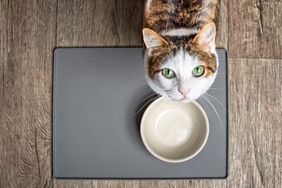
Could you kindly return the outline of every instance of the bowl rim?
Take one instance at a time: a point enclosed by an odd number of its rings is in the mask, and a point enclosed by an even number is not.
[[[200,146],[192,155],[187,155],[189,156],[179,159],[170,159],[162,156],[156,153],[150,146],[147,141],[145,137],[144,130],[144,124],[145,118],[154,106],[157,103],[162,100],[166,99],[168,98],[163,97],[159,97],[150,104],[145,111],[142,116],[142,117],[140,125],[140,133],[142,141],[147,150],[155,157],[163,161],[171,163],[178,163],[183,162],[189,160],[193,158],[200,153],[205,146],[207,142],[209,135],[209,120],[207,114],[201,105],[196,101],[195,100],[191,101],[188,103],[186,104],[192,103],[199,109],[204,117],[206,130],[205,132],[204,139]]]

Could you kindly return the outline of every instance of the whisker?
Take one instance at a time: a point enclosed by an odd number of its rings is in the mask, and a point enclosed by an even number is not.
[[[149,100],[145,102],[145,104],[134,114],[136,115],[143,110],[146,105],[147,107],[147,103],[148,104],[160,96],[156,96],[150,99],[147,99]]]
[[[223,121],[219,115],[216,109],[211,102],[207,97],[203,96],[203,97],[206,101],[212,108],[216,114],[218,119],[219,119],[221,127],[223,127]]]
[[[209,113],[211,113],[211,109],[209,107],[207,102],[203,99],[202,99],[205,104],[207,107]]]
[[[210,111],[207,105],[203,99],[204,98],[199,98],[199,99],[202,103],[204,109],[209,113],[210,113]]]
[[[157,93],[153,93],[147,96],[139,102],[137,106],[141,105],[142,103],[155,95],[159,96],[158,95]]]
[[[220,105],[226,110],[226,107],[215,97],[207,93],[205,93],[206,96],[211,98],[212,99]]]

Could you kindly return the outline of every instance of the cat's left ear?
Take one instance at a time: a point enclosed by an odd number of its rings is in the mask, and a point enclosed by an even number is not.
[[[144,28],[143,31],[143,36],[144,42],[146,46],[147,49],[149,49],[153,47],[159,47],[168,45],[168,42],[157,33],[154,31],[150,29],[146,28]]]
[[[209,52],[210,54],[211,52],[214,53],[215,51],[215,43],[216,31],[216,27],[213,21],[209,23],[204,25],[196,36],[193,40],[193,43],[196,43],[199,47],[205,51]]]

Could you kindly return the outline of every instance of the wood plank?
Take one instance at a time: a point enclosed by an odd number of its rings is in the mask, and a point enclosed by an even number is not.
[[[97,183],[96,181],[88,180],[58,180],[58,179],[54,181],[54,188],[97,188]]]
[[[4,82],[2,90],[3,100],[1,103],[2,115],[2,120],[0,133],[2,146],[0,154],[1,160],[1,187],[52,187],[51,174],[51,106],[52,62],[52,50],[55,44],[55,31],[56,1],[52,0],[27,2],[19,1],[1,1],[1,18],[5,13],[7,16],[7,21],[3,23],[7,28],[0,26],[6,34],[4,38],[5,43],[1,44],[1,62],[4,56],[3,67],[3,76]]]
[[[219,0],[220,4],[219,5],[219,12],[218,19],[217,30],[216,41],[216,45],[217,47],[221,47],[227,49],[228,47],[228,0]]]
[[[97,182],[98,186],[96,187],[101,188],[140,188],[140,180],[101,180]]]
[[[176,188],[190,187],[197,188],[218,188],[216,187],[222,188],[227,187],[226,184],[226,180],[215,180],[209,179],[207,180],[182,180],[177,182]],[[232,185],[231,187],[233,187]]]
[[[278,0],[243,0],[239,1],[233,0],[229,2],[229,49],[230,57],[242,57],[265,58],[282,58],[282,16],[281,12],[282,6],[282,1]]]
[[[6,1],[2,0],[4,1],[0,1],[0,169],[4,169],[5,161],[5,156],[2,154],[5,148],[4,132],[1,130],[4,130],[4,108],[3,110],[4,102],[4,63],[7,62],[7,31],[6,33],[7,27],[7,16],[8,12],[7,10],[8,4],[7,0]],[[0,187],[5,187],[3,186],[7,184],[5,176],[8,176],[7,172],[3,171],[5,170],[0,170]]]
[[[145,180],[140,182],[141,184],[140,188],[146,188],[150,187],[155,188],[176,188],[176,180]]]
[[[79,0],[59,0],[58,5],[58,33],[57,42],[58,46],[143,46],[141,33],[143,18],[143,8],[144,4],[143,1],[121,0],[111,1],[113,0],[87,0],[83,1]]]
[[[282,60],[266,60],[244,59],[231,59],[230,81],[231,85],[230,90],[231,111],[230,116],[230,167],[230,178],[228,178],[228,185],[235,187],[266,187],[280,187],[282,184],[281,174],[282,164],[281,162],[282,154],[281,146],[282,142],[282,124],[281,120],[282,114],[282,88],[281,84],[282,78]]]

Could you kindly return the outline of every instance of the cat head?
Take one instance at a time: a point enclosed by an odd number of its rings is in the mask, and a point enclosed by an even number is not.
[[[209,89],[215,79],[218,65],[215,47],[215,39],[216,31],[215,24],[212,22],[203,26],[197,34],[188,37],[180,36],[162,36],[152,30],[147,28],[143,29],[143,36],[146,47],[147,48],[145,56],[145,71],[146,79],[150,87],[157,93],[165,97],[175,100],[186,102],[197,99]]]

